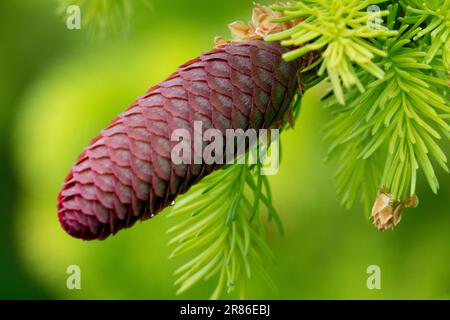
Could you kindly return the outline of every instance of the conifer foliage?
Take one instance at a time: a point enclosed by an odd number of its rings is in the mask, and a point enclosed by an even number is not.
[[[174,75],[155,89],[167,103],[154,105],[175,115],[179,112],[191,115],[184,118],[188,122],[194,118],[196,105],[192,99],[174,95],[164,96],[165,85],[170,88],[181,83],[187,93],[192,93],[196,81],[204,82],[210,91],[198,95],[218,113],[208,113],[207,118],[217,125],[225,107],[218,102],[232,99],[229,110],[242,111],[249,123],[230,122],[228,127],[270,127],[274,122],[268,121],[255,125],[252,121],[254,113],[244,114],[234,93],[238,91],[251,97],[248,109],[260,113],[260,118],[277,117],[277,128],[287,129],[298,115],[304,90],[325,81],[331,90],[323,97],[323,105],[330,118],[323,131],[325,141],[329,146],[328,159],[337,165],[337,190],[345,207],[349,208],[360,200],[378,230],[392,229],[400,222],[404,209],[418,206],[418,182],[421,174],[435,194],[439,189],[439,175],[449,171],[447,163],[448,150],[443,147],[450,138],[449,68],[450,64],[450,0],[299,0],[291,2],[274,4],[271,8],[256,6],[250,23],[234,23],[230,25],[234,40],[218,39],[219,48],[203,55],[197,67],[206,69],[207,78],[191,71],[191,78],[182,78],[178,84]],[[153,144],[155,127],[144,121],[149,109],[144,100],[132,107],[114,122],[83,154],[67,179],[59,198],[59,212],[63,227],[75,236],[87,238],[103,238],[121,228],[131,226],[136,220],[152,216],[152,210],[145,203],[158,204],[158,212],[175,199],[168,214],[174,226],[167,231],[171,236],[170,245],[174,248],[171,257],[186,261],[176,270],[178,293],[184,292],[202,280],[217,279],[212,298],[218,298],[240,286],[258,271],[271,283],[264,266],[273,258],[266,241],[264,215],[276,223],[282,233],[281,221],[272,204],[269,179],[261,174],[261,165],[226,165],[222,168],[215,167],[189,183],[190,191],[183,196],[174,189],[161,191],[159,203],[148,195],[157,194],[153,181],[162,165],[154,161],[149,172],[134,166],[129,160],[147,161],[130,142],[126,143],[129,159],[119,159],[117,147],[106,143],[121,131],[120,121],[127,125],[127,117],[141,115],[142,125],[126,132],[129,139],[150,143],[149,154],[157,153],[161,145]],[[120,200],[119,186],[127,181],[131,189],[141,192],[134,202],[132,192],[126,202]],[[126,175],[116,174],[114,157],[129,164],[132,170]],[[105,157],[110,158],[111,165],[107,168],[95,164]],[[262,87],[270,98],[263,103],[257,93]],[[115,204],[120,204],[123,223],[112,220],[119,212]],[[278,63],[274,66],[268,59],[257,61],[264,52]],[[174,98],[184,100],[182,109],[170,102]],[[281,96],[273,86],[281,83],[285,88]],[[283,71],[289,70],[292,79],[280,77]],[[95,146],[104,142],[107,149],[95,151]],[[90,177],[81,176],[86,170],[95,173]],[[188,71],[190,65],[184,65],[178,72]],[[97,229],[94,222],[100,222],[106,227]],[[237,70],[243,74],[242,78],[232,76]],[[215,90],[224,98],[214,100]],[[135,181],[144,182],[144,188],[139,188]],[[242,45],[253,49],[242,53]],[[229,79],[228,86],[223,87],[223,78]],[[94,193],[85,185],[94,184]],[[132,110],[137,107],[140,111],[135,115]],[[105,151],[104,157],[96,154]],[[264,85],[264,79],[272,79]],[[173,120],[165,117],[167,123]]]

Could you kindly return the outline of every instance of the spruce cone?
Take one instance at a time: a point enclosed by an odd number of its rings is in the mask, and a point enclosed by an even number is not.
[[[58,216],[63,229],[72,236],[86,240],[103,239],[133,225],[138,220],[145,220],[152,217],[170,204],[176,196],[189,190],[191,186],[220,166],[218,165],[175,165],[171,160],[171,150],[175,143],[170,141],[171,133],[177,128],[185,128],[193,132],[193,121],[202,121],[204,130],[211,128],[219,129],[224,133],[226,129],[238,129],[280,127],[294,95],[299,86],[296,74],[301,62],[285,63],[280,56],[287,50],[276,43],[268,43],[261,40],[252,40],[225,44],[186,63],[167,79],[151,89],[115,119],[95,138],[79,157],[66,179],[58,198]]]

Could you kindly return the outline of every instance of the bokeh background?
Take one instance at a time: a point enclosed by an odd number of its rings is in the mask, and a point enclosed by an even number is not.
[[[97,36],[82,25],[82,30],[67,30],[60,0],[1,0],[0,5],[0,204],[0,299],[132,299],[209,298],[212,283],[200,284],[186,294],[176,297],[173,272],[179,263],[169,260],[167,228],[172,224],[163,214],[103,242],[84,242],[70,238],[60,229],[56,215],[56,195],[73,161],[93,136],[139,95],[174,71],[177,66],[201,52],[211,49],[215,35],[228,36],[227,23],[239,19],[248,20],[252,5],[251,1],[235,0],[163,0],[133,1],[133,12],[129,17],[128,33],[109,31]],[[395,231],[381,233],[374,230],[358,206],[348,212],[340,207],[333,178],[334,164],[323,164],[326,147],[321,140],[320,129],[327,117],[327,111],[319,107],[319,89],[307,94],[296,129],[283,134],[283,160],[280,172],[271,178],[275,204],[283,220],[286,231],[284,238],[271,231],[269,242],[276,256],[276,264],[266,266],[278,288],[275,293],[257,276],[248,285],[248,297],[256,299],[375,299],[450,299],[450,176],[440,172],[441,189],[438,196],[433,195],[422,179],[419,188],[420,208],[406,211],[402,222]],[[66,267],[73,264],[80,265],[82,273],[82,290],[66,290]],[[366,286],[368,265],[380,265],[382,273],[382,290],[368,290]]]

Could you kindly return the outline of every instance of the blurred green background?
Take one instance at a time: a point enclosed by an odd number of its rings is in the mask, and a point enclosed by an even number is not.
[[[0,204],[0,298],[133,299],[208,298],[213,284],[205,283],[180,296],[175,296],[174,278],[172,274],[179,263],[168,259],[167,236],[165,232],[171,223],[163,214],[103,242],[84,242],[70,238],[60,229],[56,214],[56,195],[73,161],[94,135],[139,95],[174,71],[178,65],[212,47],[215,35],[228,36],[227,23],[238,19],[249,20],[252,1],[160,0],[134,1],[128,34],[107,34],[102,39],[89,37],[87,28],[68,30],[57,0],[2,0],[0,4],[0,30],[1,38],[0,61]],[[286,233],[282,238],[275,232],[270,233],[270,244],[277,258],[276,264],[267,267],[280,291],[276,294],[259,277],[251,280],[248,297],[256,299],[373,299],[450,298],[450,176],[440,172],[441,189],[438,196],[433,195],[422,179],[419,190],[420,204],[418,209],[406,211],[402,222],[394,232],[379,233],[369,224],[359,206],[348,212],[341,208],[335,190],[333,165],[323,163],[326,147],[321,141],[320,130],[328,115],[319,105],[317,90],[308,94],[295,130],[283,134],[283,160],[280,172],[271,178],[275,204],[284,222]],[[66,267],[73,264],[80,265],[82,273],[82,290],[66,290]],[[368,265],[380,265],[382,274],[382,290],[368,290],[366,286]]]

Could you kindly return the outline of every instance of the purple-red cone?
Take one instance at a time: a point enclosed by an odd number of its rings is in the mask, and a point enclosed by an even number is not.
[[[229,129],[268,128],[280,123],[299,85],[296,80],[300,62],[285,63],[280,56],[288,50],[275,43],[268,43],[261,40],[250,40],[222,45],[183,65],[167,79],[151,89],[115,119],[101,132],[81,154],[68,175],[58,196],[58,214],[61,225],[68,234],[85,240],[104,239],[122,229],[132,226],[136,221],[150,218],[169,205],[177,195],[185,192],[195,183],[219,167],[218,165],[175,165],[171,160],[171,150],[175,143],[169,140],[174,129],[184,128],[192,132],[194,121],[202,121],[203,129],[214,128],[221,130]]]

